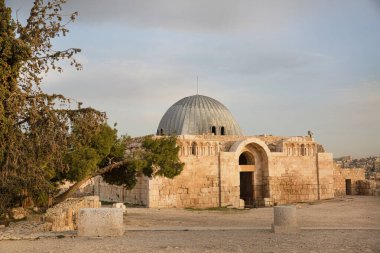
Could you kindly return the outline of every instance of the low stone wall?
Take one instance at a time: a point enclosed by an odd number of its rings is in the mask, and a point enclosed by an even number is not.
[[[351,181],[351,193],[352,195],[356,195],[360,194],[357,187],[357,182],[365,180],[365,170],[362,168],[341,168],[339,165],[335,164],[334,167],[334,196],[342,196],[346,195],[346,179],[350,179]]]
[[[378,191],[376,191],[377,189],[377,185],[379,185],[379,183],[377,181],[373,180],[360,180],[356,182],[356,190],[359,195],[376,196]]]
[[[99,196],[100,201],[113,202],[119,202],[131,204],[147,206],[148,204],[148,190],[149,178],[144,176],[138,177],[136,185],[133,189],[129,190],[122,186],[112,185],[108,184],[102,180],[101,175],[89,180],[76,194],[77,197],[93,195]]]
[[[51,230],[55,231],[77,230],[77,225],[79,210],[83,208],[97,208],[101,207],[98,196],[86,196],[88,197],[76,198],[71,198],[51,208],[49,208],[44,216],[44,220],[52,224]]]

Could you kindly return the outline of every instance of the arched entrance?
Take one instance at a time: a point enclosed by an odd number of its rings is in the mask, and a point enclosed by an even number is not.
[[[260,206],[264,204],[264,198],[268,198],[270,194],[269,191],[269,159],[270,151],[266,144],[257,138],[251,138],[236,143],[230,148],[230,152],[235,152],[235,158],[238,164],[239,178],[240,195],[240,199],[244,200],[246,206],[253,206],[255,205]]]

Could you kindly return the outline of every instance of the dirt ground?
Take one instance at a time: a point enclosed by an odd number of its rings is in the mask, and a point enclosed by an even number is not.
[[[275,234],[270,231],[270,226],[273,221],[273,208],[265,208],[242,210],[229,209],[217,210],[152,209],[140,208],[128,208],[125,218],[126,230],[124,237],[114,238],[86,238],[76,237],[76,232],[69,232],[56,237],[52,237],[35,240],[0,241],[0,253],[17,252],[94,252],[236,252],[375,252],[380,253],[380,197],[351,196],[345,198],[341,198],[311,203],[303,203],[297,204],[297,210],[298,222],[301,227],[299,234]]]

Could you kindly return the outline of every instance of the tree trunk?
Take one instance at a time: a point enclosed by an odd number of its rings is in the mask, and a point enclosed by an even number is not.
[[[70,185],[69,189],[64,192],[56,197],[53,202],[54,202],[54,206],[55,205],[62,202],[73,195],[84,183],[93,177],[92,175],[90,176],[88,176],[83,179],[79,181],[78,181],[71,186]]]
[[[101,168],[96,171],[91,175],[86,177],[70,186],[69,189],[64,192],[56,197],[55,197],[54,201],[54,205],[58,204],[66,200],[66,199],[71,197],[84,183],[90,179],[96,176],[101,175],[121,166],[127,163],[127,162],[128,161],[125,160],[118,162],[109,165],[105,167]]]

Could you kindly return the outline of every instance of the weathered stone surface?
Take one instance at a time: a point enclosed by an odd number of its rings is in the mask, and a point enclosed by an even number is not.
[[[80,209],[85,208],[99,208],[101,205],[99,201],[99,196],[88,196],[81,198],[71,198],[53,207],[48,209],[44,217],[44,219],[52,224],[52,231],[62,231],[73,230],[77,229],[78,214]]]
[[[241,205],[240,199],[244,199],[247,205],[254,203],[258,206],[269,206],[334,198],[335,194],[345,191],[345,177],[334,169],[333,155],[322,150],[319,144],[310,136],[283,137],[279,136],[227,136],[203,134],[205,135],[178,135],[179,159],[186,164],[181,174],[172,179],[161,177],[139,177],[135,190],[126,190],[122,187],[108,185],[99,179],[88,190],[100,195],[101,200],[142,204],[151,208],[192,207],[203,208],[223,206],[232,206],[238,209]],[[252,182],[250,196],[241,196],[241,172],[252,173]],[[239,164],[239,156],[244,153],[249,153],[254,164]],[[358,169],[355,180],[364,179],[364,171]],[[362,192],[371,192],[367,188],[363,188]],[[374,189],[372,194],[378,194]]]
[[[28,214],[28,213],[24,208],[20,207],[18,208],[13,208],[10,213],[11,217],[16,220],[20,220],[26,218]]]
[[[114,203],[113,206],[113,208],[118,208],[123,210],[123,213],[126,213],[126,206],[122,203]]]
[[[122,209],[118,208],[84,208],[80,210],[78,218],[78,236],[122,236],[124,232],[123,221],[123,214]]]
[[[297,224],[296,207],[294,206],[275,206],[273,209],[274,218],[274,222],[272,225],[272,231],[275,233],[295,233],[299,231],[298,222]]]

